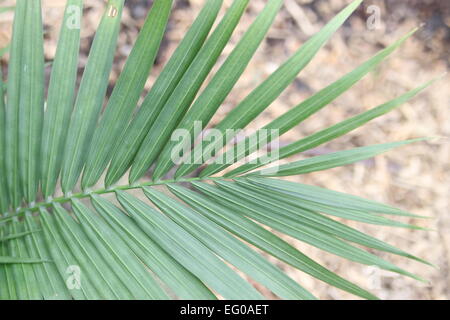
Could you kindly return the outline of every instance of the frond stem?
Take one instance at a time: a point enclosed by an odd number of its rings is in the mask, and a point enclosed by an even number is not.
[[[194,178],[177,179],[154,181],[150,181],[126,185],[122,185],[90,191],[85,191],[69,195],[69,194],[56,198],[38,203],[34,203],[29,207],[26,208],[22,207],[18,208],[14,213],[7,213],[2,217],[0,217],[0,223],[6,222],[26,213],[37,212],[41,208],[47,208],[52,206],[57,203],[66,203],[71,201],[74,199],[81,199],[89,197],[94,194],[99,195],[135,189],[139,189],[152,186],[165,185],[173,183],[187,183],[197,181],[212,181],[216,180],[231,179],[228,177],[196,177]]]

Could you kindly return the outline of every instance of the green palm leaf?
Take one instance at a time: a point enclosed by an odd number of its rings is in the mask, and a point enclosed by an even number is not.
[[[366,147],[357,148],[350,150],[340,151],[303,160],[292,162],[288,164],[277,167],[268,168],[265,170],[253,172],[249,175],[276,176],[280,177],[283,176],[289,176],[302,174],[329,169],[332,168],[342,166],[370,158],[394,148],[411,143],[423,140],[425,139],[413,139],[415,140],[404,141],[370,146]]]
[[[128,126],[125,125],[125,130],[118,142],[116,152],[112,157],[111,164],[107,172],[105,183],[108,186],[114,183],[124,174],[131,164],[134,157],[147,133],[154,123],[157,117],[189,67],[201,48],[215,20],[223,1],[221,0],[209,0],[204,7],[168,62],[145,99],[136,115]]]
[[[221,175],[215,175],[266,145],[249,137],[223,153],[230,161],[224,164],[208,162],[225,146],[222,141],[205,140],[192,147],[199,135],[195,126],[199,120],[204,130],[230,93],[263,40],[283,3],[279,0],[269,0],[215,74],[211,73],[246,9],[250,0],[234,0],[213,31],[223,0],[208,0],[139,107],[138,102],[159,50],[170,16],[173,1],[155,0],[103,112],[102,112],[125,0],[108,0],[90,51],[78,92],[76,88],[80,37],[83,0],[67,0],[55,59],[52,64],[48,92],[45,96],[41,1],[17,0],[6,86],[0,80],[0,151],[0,239],[0,299],[264,299],[257,283],[282,299],[315,299],[314,295],[284,272],[279,263],[287,264],[316,279],[365,299],[378,299],[374,295],[310,258],[274,233],[286,235],[344,259],[375,266],[418,280],[423,278],[388,261],[388,253],[429,265],[421,258],[346,225],[334,217],[372,225],[414,229],[423,228],[398,221],[397,217],[420,217],[388,205],[318,187],[282,180],[283,176],[299,175],[354,163],[403,145],[424,140],[416,139],[345,150],[267,168],[262,167],[330,141],[396,108],[430,85],[431,81],[379,106],[281,148],[277,159],[261,157]],[[319,50],[358,7],[363,0],[354,0],[252,92],[215,127],[219,133],[244,128],[270,105],[311,61]],[[283,134],[328,105],[381,63],[413,34],[413,30],[354,70],[299,104],[261,129],[276,129]],[[172,155],[182,145],[184,159],[194,162],[175,163]],[[179,129],[187,133],[178,143],[171,138]],[[208,165],[199,175],[185,177],[204,164]],[[115,184],[125,175],[129,176],[129,184]],[[152,178],[142,178],[154,164]],[[232,136],[226,136],[225,143],[231,142]],[[104,176],[104,186],[98,186]]]
[[[19,116],[20,94],[20,84],[22,69],[22,61],[24,38],[24,33],[26,14],[27,9],[26,4],[27,0],[19,0],[16,5],[13,29],[13,36],[10,51],[10,60],[8,66],[7,95],[6,121],[4,129],[5,141],[5,159],[6,175],[11,206],[17,208],[20,204],[22,195],[19,180],[19,153],[18,149],[19,143]]]
[[[109,161],[109,156],[114,145],[108,142],[115,140],[120,134],[124,123],[128,123],[131,117],[152,67],[155,59],[164,33],[172,3],[172,1],[164,0],[160,0],[155,2],[139,35],[115,87],[108,104],[94,135],[84,173],[83,180],[83,188],[91,186],[97,182],[105,169]]]
[[[62,169],[61,185],[64,192],[71,192],[75,185],[82,170],[97,121],[104,100],[114,56],[110,53],[115,49],[120,26],[121,15],[124,4],[124,0],[109,0],[106,9],[99,26],[90,52],[88,62],[84,71],[77,97],[75,103],[65,145],[64,155]]]
[[[81,21],[72,21],[73,16],[78,9],[80,13],[82,9],[82,0],[72,0],[67,2],[63,23],[61,28],[60,37],[55,58],[52,65],[52,69],[47,99],[47,110],[45,114],[42,136],[41,160],[42,190],[44,197],[50,197],[55,191],[55,189],[62,164],[62,156],[64,148],[71,117],[75,93],[75,89],[80,41],[80,29],[73,26],[71,23],[81,23]]]
[[[42,127],[44,108],[44,60],[42,23],[40,2],[34,0],[27,8],[25,24],[21,80],[20,86],[19,121],[19,164],[20,180],[26,202],[35,202],[39,184],[39,170],[40,148]]]
[[[2,129],[6,127],[5,119],[6,115],[5,104],[4,90],[3,83],[3,75],[0,70],[0,125]],[[8,188],[7,184],[3,180],[0,184],[0,209],[2,213],[7,212],[9,204],[9,197]],[[0,153],[0,177],[6,177],[6,171],[5,162],[6,154],[3,152]],[[5,130],[0,130],[0,150],[5,150],[5,134],[6,136]]]
[[[132,183],[144,175],[146,170],[149,168],[169,139],[173,131],[184,113],[189,107],[199,89],[214,65],[231,36],[239,21],[249,1],[250,0],[235,0],[220,23],[199,51],[197,56],[194,60],[156,119],[153,125],[148,132],[137,153],[130,171],[130,182]]]

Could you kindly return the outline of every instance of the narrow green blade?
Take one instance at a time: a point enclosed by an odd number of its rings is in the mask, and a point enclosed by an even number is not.
[[[288,86],[294,81],[300,71],[306,67],[320,49],[331,37],[336,31],[356,9],[362,1],[356,0],[346,7],[319,32],[301,46],[299,50],[254,90],[214,128],[221,132],[225,137],[227,129],[240,129],[246,126],[269,106],[284,90]],[[224,146],[224,142],[222,138],[220,141],[214,140],[209,143],[205,142],[200,147],[194,148],[193,155],[193,159],[190,164],[185,164],[180,167],[176,174],[177,178],[184,176],[197,168],[203,163],[210,159],[212,154],[211,150],[219,150]],[[234,137],[231,135],[226,136],[226,144]],[[203,141],[208,141],[208,135]]]
[[[0,256],[0,264],[18,264],[16,265],[29,264],[42,263],[46,261],[41,260],[43,259],[24,257],[4,256]]]
[[[16,234],[12,234],[4,237],[0,237],[0,242],[3,242],[18,238],[21,238],[26,236],[34,232],[36,232],[39,230],[35,230],[33,231],[29,231],[21,232]]]
[[[106,10],[103,16],[95,36],[88,60],[80,85],[74,108],[74,112],[71,119],[63,157],[62,176],[62,188],[65,193],[71,192],[78,180],[84,165],[91,140],[102,106],[109,80],[109,75],[111,70],[120,24],[124,0],[108,0]]]
[[[82,181],[82,185],[83,189],[94,185],[99,179],[109,162],[118,139],[123,130],[127,127],[153,65],[161,43],[169,16],[170,10],[172,6],[172,0],[157,0],[154,3],[140,32],[133,48],[130,54],[115,86],[100,122],[93,136],[89,153]]]
[[[395,266],[395,265],[337,238],[334,233],[323,232],[313,228],[303,223],[279,213],[279,209],[266,200],[261,196],[233,183],[224,181],[215,182],[228,193],[232,194],[240,199],[246,215],[250,218],[260,222],[285,234],[323,250],[346,259],[367,265],[374,266],[410,277],[417,280],[422,280],[422,279]]]
[[[64,279],[66,287],[69,291],[74,300],[96,299],[101,299],[97,291],[93,285],[94,281],[91,281],[88,273],[82,268],[69,247],[58,230],[55,219],[44,209],[40,209],[40,215],[43,227],[43,234],[49,253],[53,260],[61,278]],[[76,277],[76,270],[80,270],[79,279],[73,278],[74,282],[70,277]]]
[[[429,264],[418,258],[392,246],[357,230],[349,227],[341,223],[331,219],[321,214],[301,207],[293,202],[287,202],[286,199],[287,195],[277,193],[272,190],[265,190],[257,187],[253,184],[248,183],[244,181],[237,181],[237,183],[252,191],[253,197],[258,198],[258,196],[255,197],[255,193],[271,202],[272,206],[278,208],[279,214],[284,215],[295,221],[297,221],[310,227],[336,236],[342,239],[371,248],[395,254]]]
[[[24,34],[25,30],[27,6],[28,0],[17,0],[13,27],[13,31],[10,52],[10,59],[8,64],[7,101],[6,115],[5,136],[6,175],[8,183],[8,188],[10,197],[11,205],[14,209],[18,207],[22,199],[22,191],[20,186],[19,171],[19,113],[21,77],[22,66]]]
[[[12,274],[16,289],[18,299],[23,300],[33,300],[42,299],[34,273],[32,264],[45,262],[43,260],[30,257],[22,237],[17,239],[14,239],[8,242],[9,246],[9,253],[12,257],[0,257],[0,263],[7,263],[12,264]],[[23,224],[15,220],[10,225],[9,234],[15,234],[23,231]]]
[[[0,264],[0,268],[4,269],[4,281],[0,287],[0,288],[4,289],[2,293],[3,295],[7,296],[8,299],[13,300],[17,299],[17,292],[12,271],[12,264]],[[0,256],[8,256],[11,254],[9,249],[9,245],[6,241],[0,244]],[[2,225],[0,230],[3,237],[8,236],[9,227],[9,223],[7,223]]]
[[[164,250],[142,231],[136,223],[121,210],[102,197],[94,195],[92,198],[92,202],[97,211],[124,240],[128,239],[128,244],[139,258],[180,298],[183,299],[198,299],[202,300],[209,299],[215,299],[214,294],[196,277],[169,255]]]
[[[263,190],[244,180],[245,181],[236,181],[237,184],[249,190],[254,198],[262,203],[270,201],[273,207],[279,208],[281,213],[293,219],[311,227],[330,234],[345,240],[371,248],[391,253],[412,259],[430,265],[427,262],[392,246],[357,230],[317,213],[295,205],[286,201],[286,195],[271,191]]]
[[[105,185],[109,186],[116,182],[127,170],[147,133],[161,110],[176,87],[186,71],[198,53],[204,42],[216,18],[223,1],[224,0],[208,0],[202,10],[189,30],[184,36],[178,47],[161,73],[141,106],[138,112],[120,138],[117,142],[117,148],[112,159],[105,181]]]
[[[13,298],[10,295],[9,284],[6,271],[7,271],[7,269],[6,265],[2,264],[0,264],[0,283],[2,284],[0,287],[0,300],[9,300]],[[5,256],[8,254],[5,249],[4,251],[4,246],[0,241],[0,258],[1,256]],[[4,230],[5,230],[4,226],[0,226],[0,237],[4,237]]]
[[[288,157],[313,148],[343,135],[353,130],[378,117],[383,115],[401,105],[412,98],[433,83],[434,79],[423,85],[404,94],[388,102],[356,116],[350,118],[328,128],[299,140],[277,150],[277,160],[283,159]],[[247,163],[237,168],[226,174],[227,177],[239,175],[273,162],[275,158],[269,157],[261,157],[249,163]],[[211,174],[211,169],[206,172],[202,172],[202,174]],[[218,172],[214,168],[213,172]]]
[[[6,162],[5,164],[6,156],[6,152],[0,152],[0,216],[8,211],[10,203],[9,204],[8,185],[6,170]],[[5,139],[6,129],[5,116],[6,116],[4,91],[3,82],[3,75],[0,69],[0,150],[5,150]]]
[[[55,58],[53,62],[48,91],[46,111],[44,117],[44,122],[42,136],[41,161],[42,191],[45,198],[51,197],[54,193],[57,181],[61,168],[63,152],[69,126],[71,114],[74,102],[78,66],[78,62],[80,42],[80,32],[82,8],[82,0],[68,0],[65,9],[64,19],[62,24]]]
[[[173,149],[176,145],[189,147],[195,140],[200,132],[194,132],[195,125],[199,124],[202,130],[206,127],[209,122],[241,76],[256,51],[261,43],[274,20],[283,2],[282,0],[270,0],[244,35],[226,60],[208,84],[208,85],[183,118],[177,128],[177,130],[184,130],[188,137],[178,142],[169,140],[159,156],[157,164],[153,173],[153,179],[156,181],[166,174],[174,164],[172,156]]]
[[[239,276],[217,257],[204,245],[186,231],[164,215],[154,209],[148,205],[124,192],[121,191],[117,193],[118,199],[121,204],[140,227],[166,251],[213,290],[220,294],[226,299],[261,299],[261,295],[247,282]]]
[[[28,1],[23,42],[23,46],[22,69],[20,83],[19,124],[19,167],[20,179],[26,201],[30,203],[35,201],[39,185],[40,173],[39,163],[42,127],[44,108],[44,87],[45,83],[44,72],[43,26],[42,21],[41,4],[40,0]]]
[[[207,213],[209,218],[218,223],[231,232],[237,235],[246,241],[277,258],[314,277],[331,285],[366,299],[377,299],[372,294],[332,272],[300,252],[289,244],[258,224],[242,215],[243,209],[241,206],[243,202],[232,195],[208,184],[196,182],[193,183],[196,188],[208,196],[202,207],[206,209],[205,214]],[[213,212],[208,208],[213,207]]]
[[[195,211],[176,203],[176,201],[161,194],[156,194],[155,190],[152,195],[147,195],[153,200],[159,198],[168,203],[168,207],[166,211],[173,220],[196,237],[217,254],[251,277],[265,286],[282,299],[313,299],[312,295],[284,273],[246,245],[231,235],[219,225],[203,216],[197,206],[192,206],[192,198],[197,199],[198,193],[176,185],[168,185],[169,189],[179,198],[190,205]],[[163,205],[157,204],[159,208]]]
[[[287,194],[295,196],[299,198],[322,204],[347,210],[358,210],[368,212],[411,217],[420,217],[387,205],[348,194],[314,186],[276,179],[250,177],[247,181],[263,186],[272,190],[277,190]]]
[[[250,173],[249,175],[257,175],[274,177],[298,175],[318,171],[320,171],[342,166],[371,158],[377,155],[388,151],[395,148],[415,142],[422,141],[425,139],[415,139],[411,140],[375,145],[364,147],[356,148],[349,150],[335,152],[289,163],[281,166],[273,167]]]
[[[266,144],[271,142],[274,139],[282,135],[321,109],[328,105],[334,100],[349,89],[367,74],[372,71],[413,34],[417,30],[415,29],[385,49],[381,51],[373,57],[352,71],[330,85],[321,90],[312,96],[263,127],[263,128],[241,142],[221,156],[227,160],[227,165],[231,164],[252,153]],[[224,169],[228,165],[219,166],[212,165],[205,169],[204,175]],[[276,129],[277,135],[267,135],[266,139],[260,138],[264,132],[269,132]]]
[[[213,67],[231,36],[247,6],[249,0],[235,0],[220,23],[200,50],[197,56],[164,106],[144,140],[137,153],[132,166],[129,179],[132,183],[142,177],[155,160],[183,116],[191,104],[201,86]]]
[[[108,264],[101,254],[83,231],[80,226],[69,214],[66,210],[59,205],[54,206],[57,221],[58,229],[64,239],[64,241],[70,249],[77,261],[76,266],[82,270],[83,274],[86,273],[102,299],[133,299],[134,297],[123,282],[118,278],[112,265]]]
[[[32,266],[34,270],[42,295],[45,300],[64,300],[71,299],[71,296],[63,279],[60,275],[54,263],[52,261],[51,263],[35,264]],[[42,232],[36,232],[33,230],[38,230],[39,226],[34,218],[28,213],[25,218],[26,229],[31,231],[27,232],[25,238],[26,244],[31,256],[45,260],[51,260],[44,240]]]
[[[72,200],[73,208],[82,228],[88,237],[110,266],[113,267],[116,274],[129,289],[137,299],[165,299],[167,296],[155,281],[152,276],[142,263],[136,256],[123,239],[118,236],[112,228],[111,228],[94,213],[78,200]]]
[[[392,220],[373,212],[360,209],[341,208],[334,205],[315,202],[298,194],[293,194],[272,188],[262,184],[258,184],[250,180],[236,179],[235,182],[242,183],[246,181],[251,183],[254,190],[259,192],[270,193],[281,199],[287,204],[289,204],[299,208],[318,213],[322,213],[333,216],[350,220],[376,225],[414,229],[420,229],[417,227]]]

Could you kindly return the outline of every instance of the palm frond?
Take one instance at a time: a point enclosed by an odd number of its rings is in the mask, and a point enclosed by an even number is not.
[[[200,121],[202,130],[208,125],[243,73],[263,40],[283,4],[283,0],[269,0],[265,6],[214,75],[210,75],[245,11],[250,0],[235,0],[213,31],[223,0],[208,0],[139,107],[138,102],[159,50],[169,19],[173,0],[155,0],[103,112],[103,107],[125,0],[108,0],[90,51],[78,91],[76,86],[80,38],[82,0],[67,0],[56,55],[53,62],[47,97],[45,91],[41,1],[17,0],[6,87],[0,82],[0,211],[0,299],[265,299],[254,283],[258,283],[282,299],[315,299],[314,295],[267,258],[272,257],[332,286],[366,299],[378,299],[373,294],[314,261],[277,234],[286,235],[331,254],[362,264],[374,266],[421,281],[421,277],[389,262],[376,253],[391,254],[429,264],[420,258],[337,221],[335,217],[372,225],[414,229],[422,228],[395,220],[400,217],[415,218],[420,217],[385,204],[322,188],[283,180],[279,177],[304,174],[350,164],[423,139],[416,139],[345,150],[275,166],[266,166],[333,140],[398,107],[430,85],[431,81],[383,104],[276,150],[278,157],[259,157],[222,174],[217,174],[263,148],[276,137],[270,137],[262,142],[253,138],[266,129],[284,134],[332,102],[380,64],[409,38],[415,29],[371,58],[354,70],[310,97],[239,143],[227,149],[235,135],[225,135],[228,129],[244,129],[287,88],[360,4],[362,0],[353,1],[258,86],[214,127],[226,140],[217,142],[212,135],[191,147],[200,134],[195,126]],[[171,155],[178,146],[183,146],[183,163],[175,163]],[[187,133],[178,143],[171,138],[178,129]],[[230,161],[224,163],[213,163],[217,152]],[[127,174],[130,183],[117,184]],[[143,177],[153,167],[151,179]],[[198,167],[203,169],[198,175],[191,175]]]

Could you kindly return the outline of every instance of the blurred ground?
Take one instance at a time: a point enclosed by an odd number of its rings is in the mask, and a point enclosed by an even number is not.
[[[387,258],[400,266],[429,280],[430,284],[424,284],[369,267],[351,263],[290,240],[304,252],[340,274],[370,289],[384,299],[450,299],[450,216],[449,212],[450,186],[450,140],[450,79],[448,75],[425,92],[399,109],[341,138],[305,154],[307,156],[372,144],[426,136],[440,137],[428,142],[415,144],[358,164],[293,178],[296,180],[385,202],[408,210],[414,213],[434,217],[424,221],[409,221],[435,230],[427,232],[355,225],[359,229],[419,256],[437,265],[436,270],[392,255]],[[281,143],[285,144],[382,103],[447,71],[450,65],[450,0],[421,0],[368,0],[341,29],[281,97],[253,124],[254,128],[260,127],[354,68],[380,50],[420,24],[427,23],[422,29],[378,69],[333,103],[281,138]],[[285,0],[285,4],[268,36],[232,93],[219,111],[214,123],[218,121],[255,87],[301,46],[311,33],[318,30],[346,4],[349,0]],[[163,47],[148,83],[148,89],[198,12],[205,0],[177,0]],[[111,88],[122,67],[151,3],[149,0],[127,0],[114,71],[111,77]],[[46,58],[51,61],[55,51],[64,0],[44,0],[46,40]],[[103,1],[86,0],[80,72],[84,66],[92,37],[102,12]],[[343,299],[352,297],[284,266],[288,273],[322,299]],[[264,5],[265,0],[252,0],[221,61],[231,50]],[[9,42],[12,13],[0,13],[0,50]],[[374,10],[380,10],[380,21],[375,27],[367,22]],[[14,0],[5,0],[0,4],[5,6],[13,4]],[[231,1],[225,0],[227,7]]]

